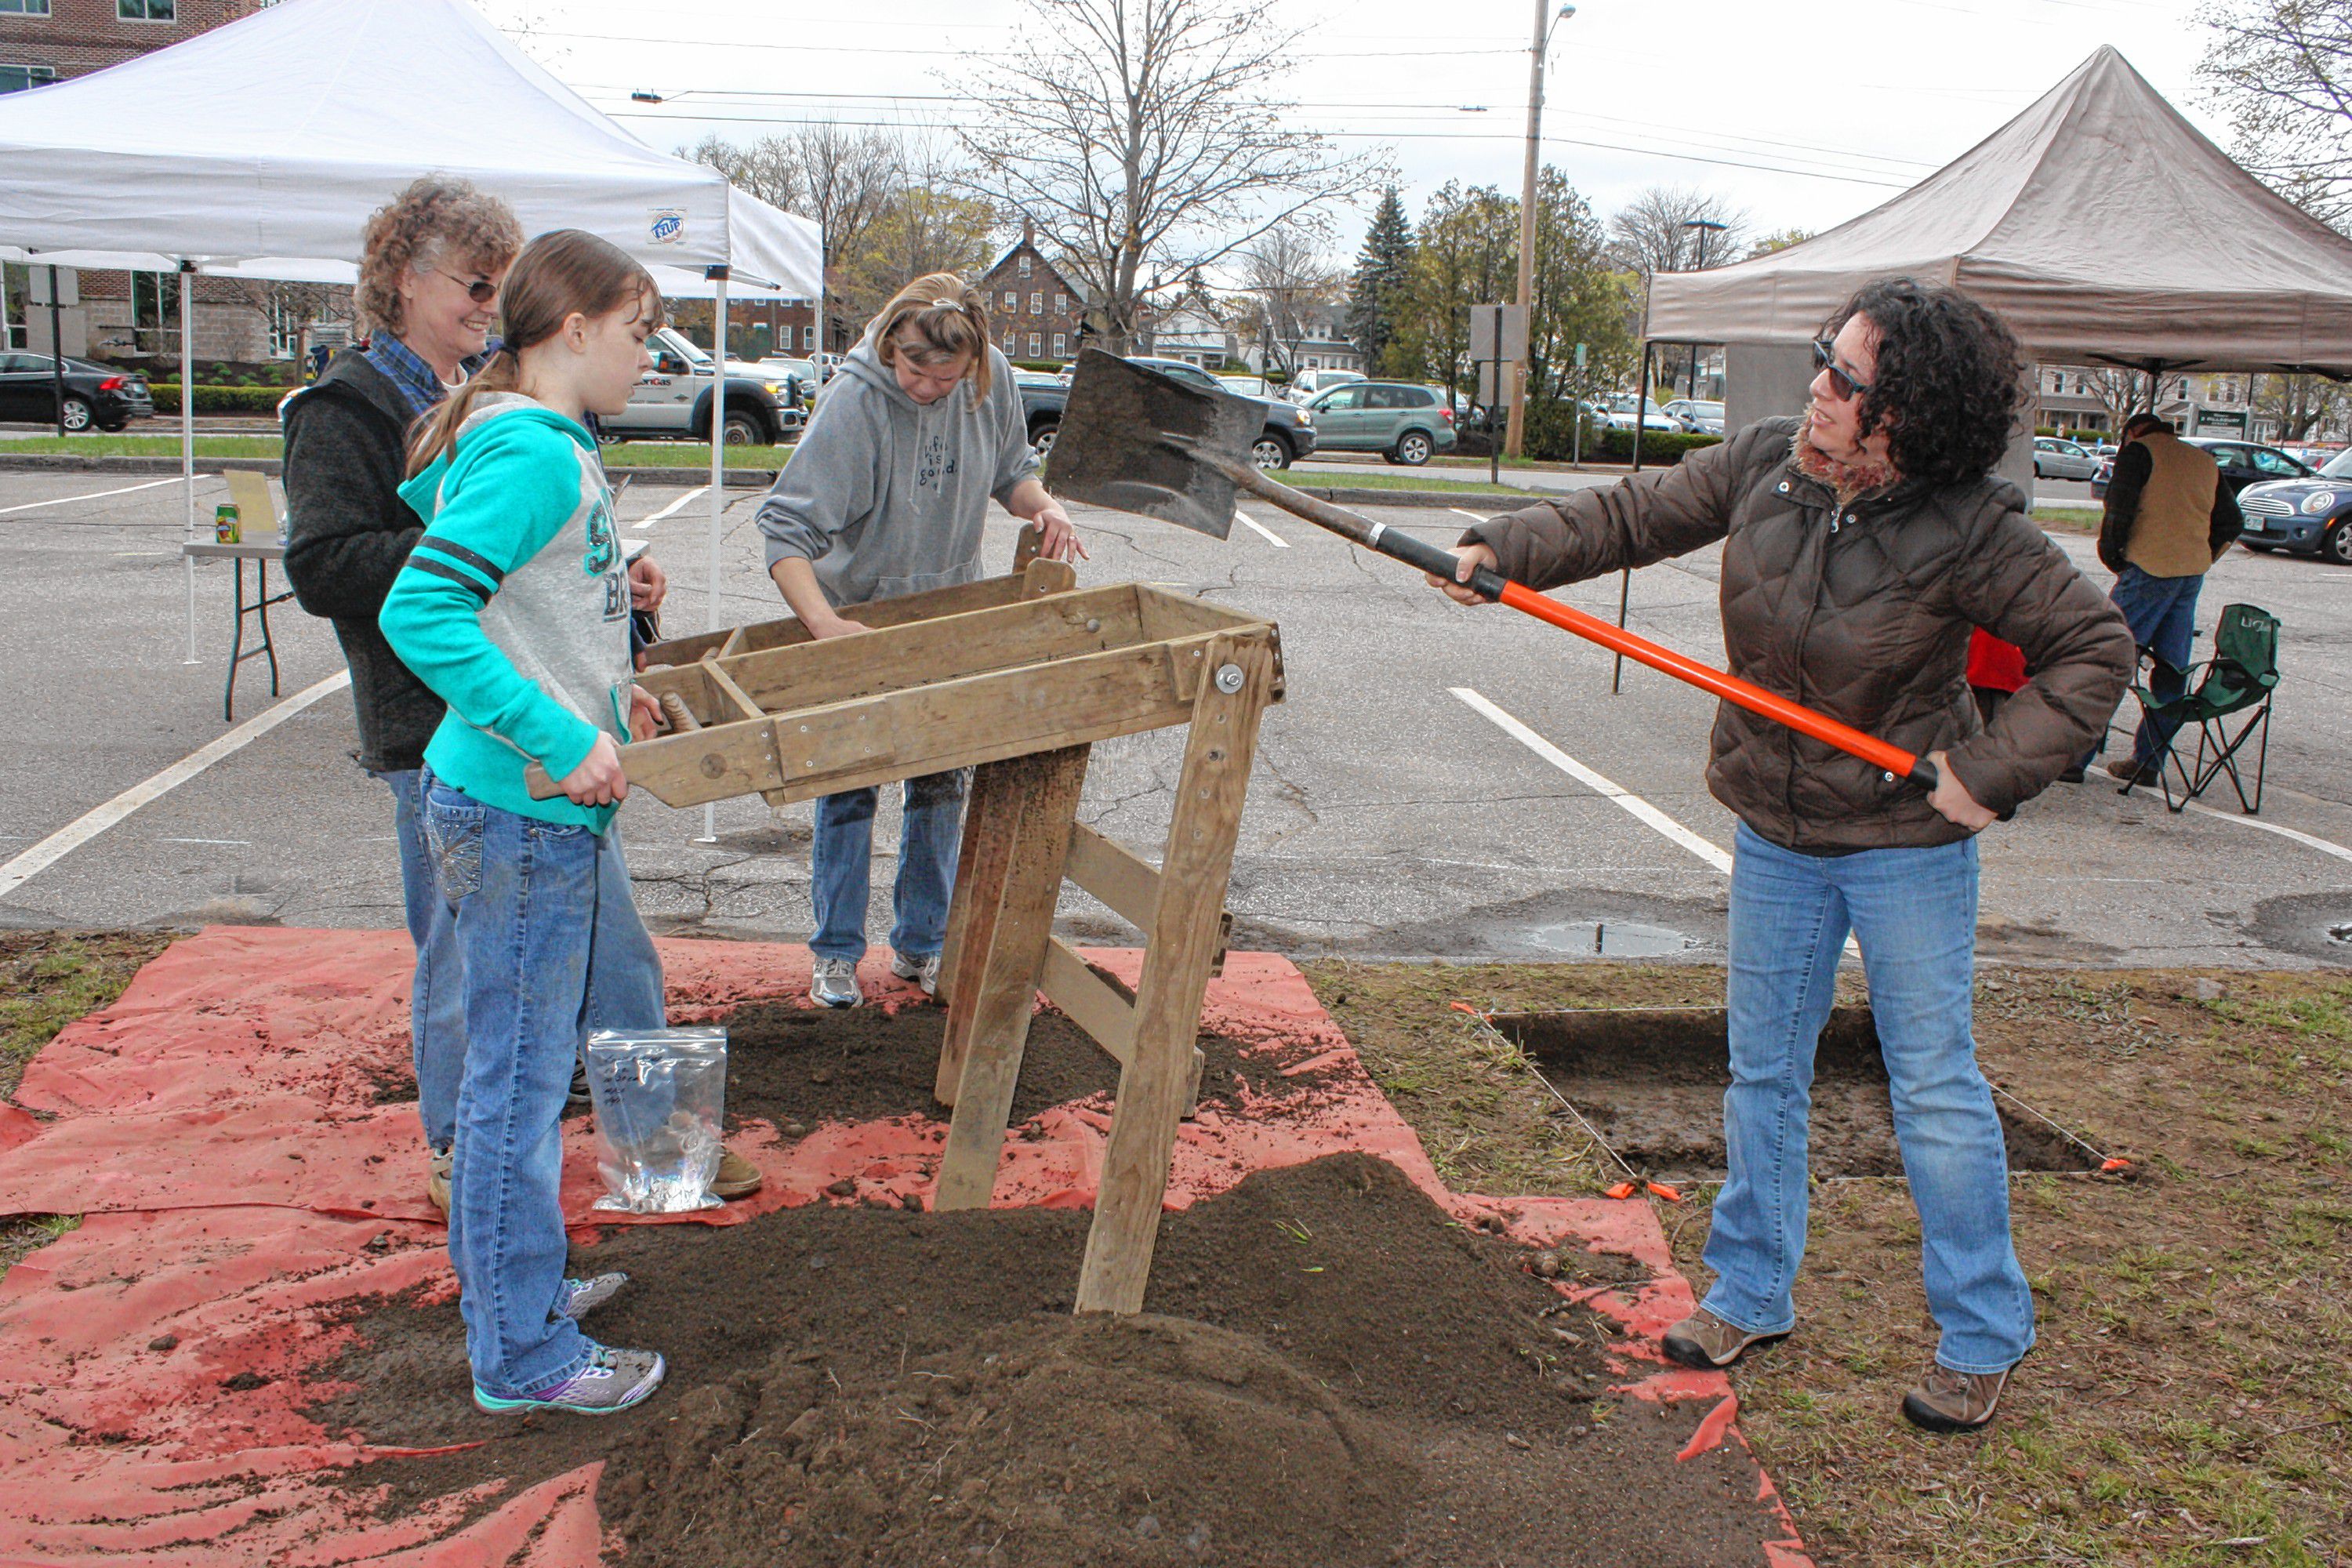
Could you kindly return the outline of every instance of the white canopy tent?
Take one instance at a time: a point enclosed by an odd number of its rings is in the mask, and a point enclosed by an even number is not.
[[[105,71],[0,99],[0,237],[34,262],[180,272],[183,387],[192,383],[192,278],[195,272],[299,280],[347,281],[366,216],[422,173],[463,176],[512,205],[526,233],[573,226],[599,233],[656,268],[666,291],[710,295],[722,346],[730,279],[789,298],[822,298],[821,248],[816,226],[731,190],[716,170],[648,148],[528,58],[464,0],[286,0],[283,4]],[[723,446],[712,443],[709,623],[718,626]],[[192,394],[181,401],[186,527],[194,534]],[[189,562],[190,657],[194,644],[194,563]]]
[[[2206,368],[2352,376],[2352,242],[2274,195],[2190,125],[2111,47],[2103,47],[2042,98],[1960,158],[1883,205],[1809,240],[1752,261],[1702,272],[1658,274],[1653,281],[1647,334],[1653,342],[1803,344],[1857,287],[1872,279],[1905,274],[1953,285],[2000,313],[2036,358],[2063,363],[2103,362],[2153,371]]]

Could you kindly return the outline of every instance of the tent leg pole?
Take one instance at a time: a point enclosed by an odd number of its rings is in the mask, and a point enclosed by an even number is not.
[[[193,371],[193,263],[182,261],[179,275],[179,298],[181,319],[181,435],[184,505],[184,543],[197,539],[193,456],[193,406],[194,392]],[[186,651],[183,665],[197,665],[196,580],[194,557],[183,552],[186,605]]]
[[[720,266],[710,268],[709,275],[713,284],[714,342],[714,384],[710,409],[710,467],[708,551],[707,630],[719,631],[722,623],[721,592],[723,516],[726,507],[724,459],[725,436],[725,397],[728,371],[728,268]],[[703,832],[698,842],[716,843],[715,803],[706,803]]]

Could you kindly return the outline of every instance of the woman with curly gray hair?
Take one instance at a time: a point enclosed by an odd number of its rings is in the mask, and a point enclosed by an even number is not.
[[[284,484],[289,510],[285,570],[303,608],[332,621],[351,670],[361,763],[392,793],[406,918],[417,957],[412,989],[412,1047],[427,1147],[427,1194],[445,1213],[465,1041],[462,975],[452,914],[436,889],[419,806],[424,749],[442,719],[444,705],[394,654],[377,626],[384,598],[425,528],[400,496],[413,430],[480,365],[498,313],[500,286],[525,237],[507,203],[462,180],[430,174],[414,182],[367,220],[356,297],[367,345],[345,349],[285,409]],[[600,949],[593,1007],[604,1027],[661,1025],[660,962],[633,915]],[[664,587],[660,571],[642,558],[629,574],[636,607],[656,608]],[[740,1195],[760,1184],[756,1168],[730,1153],[720,1173],[724,1196]],[[628,905],[625,872],[620,869],[617,908]]]
[[[2100,731],[2135,667],[2133,640],[2120,616],[2030,520],[2021,492],[1992,473],[2011,437],[2021,396],[2020,349],[1999,319],[1956,290],[1897,279],[1866,286],[1826,325],[1805,415],[1760,422],[1671,468],[1487,521],[1465,535],[1460,582],[1433,581],[1466,604],[1476,565],[1540,590],[1721,543],[1721,622],[1733,673],[1932,760],[1941,780],[1932,793],[1726,702],[1714,720],[1709,789],[1738,819],[1730,894],[1727,1012],[1732,1083],[1725,1097],[1727,1178],[1716,1201],[1704,1260],[1717,1277],[1700,1309],[1666,1333],[1665,1352],[1692,1366],[1720,1367],[1795,1329],[1793,1289],[1808,1224],[1807,1127],[1814,1055],[1849,931],[1859,944],[1891,1093],[1895,1131],[1921,1226],[1926,1292],[1941,1340],[1925,1376],[1903,1399],[1903,1415],[1930,1431],[1974,1430],[1991,1421],[2011,1371],[2033,1342],[2033,1301],[2011,1245],[2003,1131],[1975,1057],[1971,1009],[1979,832],[2049,785]],[[1975,626],[2022,647],[2032,678],[1983,725],[1965,680],[1967,651]]]

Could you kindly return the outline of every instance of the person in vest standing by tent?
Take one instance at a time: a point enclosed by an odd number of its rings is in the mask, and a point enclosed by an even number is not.
[[[2110,597],[2126,617],[2138,648],[2155,661],[2147,689],[2164,703],[2183,696],[2192,648],[2196,607],[2203,576],[2243,530],[2243,518],[2211,455],[2183,441],[2155,414],[2142,411],[2127,420],[2108,488],[2097,548],[2100,562],[2117,575]],[[2175,728],[2149,713],[2137,729],[2130,764],[2114,772],[2126,788],[2157,781]]]

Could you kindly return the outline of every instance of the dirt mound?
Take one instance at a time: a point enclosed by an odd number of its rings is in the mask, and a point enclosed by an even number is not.
[[[866,1007],[834,1012],[781,1001],[740,1005],[724,1018],[730,1039],[728,1108],[730,1121],[762,1117],[788,1132],[792,1125],[918,1115],[946,1117],[932,1093],[946,1013],[937,1006]],[[1064,1016],[1047,1009],[1033,1017],[1010,1121],[1015,1125],[1055,1105],[1116,1091],[1118,1069],[1115,1061]],[[1283,1076],[1279,1052],[1249,1054],[1234,1040],[1204,1033],[1196,1041],[1208,1058],[1202,1079],[1202,1105],[1223,1108],[1292,1098],[1312,1091],[1317,1075]]]
[[[591,1323],[599,1339],[662,1349],[672,1363],[667,1386],[640,1409],[604,1420],[489,1418],[470,1409],[455,1303],[373,1302],[355,1320],[361,1342],[334,1371],[357,1385],[314,1412],[331,1428],[389,1445],[492,1440],[459,1455],[374,1463],[350,1478],[405,1508],[493,1479],[513,1488],[603,1458],[598,1508],[634,1564],[1231,1564],[1237,1568],[1340,1568],[1358,1563],[1720,1563],[1759,1561],[1772,1523],[1754,1500],[1754,1468],[1725,1450],[1675,1462],[1699,1411],[1661,1411],[1609,1394],[1604,1356],[1613,1328],[1524,1272],[1518,1251],[1461,1227],[1387,1163],[1352,1153],[1266,1173],[1164,1219],[1148,1313],[1127,1321],[1067,1315],[1088,1215],[1040,1209],[931,1215],[859,1207],[803,1207],[730,1227],[633,1226],[579,1257],[583,1268],[626,1268],[633,1283]]]

